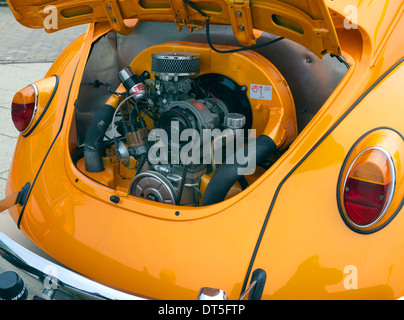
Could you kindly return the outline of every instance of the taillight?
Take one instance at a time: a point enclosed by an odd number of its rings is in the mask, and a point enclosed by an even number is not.
[[[38,101],[38,89],[32,84],[16,93],[13,99],[11,109],[11,114],[13,122],[18,131],[23,132],[27,130],[35,115],[36,110]]]
[[[348,170],[343,187],[343,203],[346,216],[353,225],[360,227],[367,227],[375,223],[382,218],[389,206],[394,195],[395,183],[395,169],[393,161],[388,153],[384,149],[376,147],[372,147],[360,153],[355,159]]]

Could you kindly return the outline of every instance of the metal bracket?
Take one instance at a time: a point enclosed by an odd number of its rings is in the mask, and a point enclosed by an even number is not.
[[[227,0],[228,6],[228,10],[234,35],[235,35],[239,43],[244,46],[251,46],[256,44],[256,39],[254,35],[253,28],[251,13],[250,0]]]
[[[117,0],[102,0],[101,3],[107,18],[113,30],[120,34],[127,35],[131,33],[132,33],[135,28],[135,26],[131,27],[128,27],[125,23],[120,10]]]
[[[172,9],[174,13],[175,18],[174,22],[175,22],[179,31],[181,31],[184,26],[188,28],[190,32],[192,32],[206,27],[206,17],[203,17],[200,13],[192,11],[192,14],[191,14],[187,5],[181,0],[169,0]]]

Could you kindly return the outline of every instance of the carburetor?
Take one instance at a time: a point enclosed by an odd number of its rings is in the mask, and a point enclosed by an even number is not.
[[[152,63],[151,72],[155,74],[155,89],[156,93],[160,98],[160,108],[167,104],[170,101],[182,101],[190,98],[189,93],[192,88],[192,77],[200,73],[200,56],[197,54],[177,52],[168,52],[164,53],[152,53]]]
[[[198,75],[200,71],[200,56],[197,54],[178,52],[168,52],[164,53],[152,53],[152,71],[155,75],[153,100],[158,107],[158,111],[160,115],[158,123],[158,128],[162,129],[169,133],[174,125],[179,134],[184,130],[189,129],[193,129],[202,134],[203,129],[210,129],[219,128],[223,123],[225,115],[229,112],[228,107],[221,100],[216,98],[211,94],[196,86],[192,77]]]

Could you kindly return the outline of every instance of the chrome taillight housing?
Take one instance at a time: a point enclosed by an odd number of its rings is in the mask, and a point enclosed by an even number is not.
[[[372,233],[380,230],[390,224],[404,205],[404,136],[399,132],[391,128],[379,127],[366,133],[354,143],[347,155],[341,168],[337,186],[337,202],[339,211],[344,222],[351,229],[359,233],[366,234]]]
[[[343,188],[343,204],[347,217],[353,225],[361,227],[368,227],[380,220],[388,209],[394,194],[396,178],[395,168],[392,158],[384,148],[372,147],[361,152],[352,163],[345,178]]]

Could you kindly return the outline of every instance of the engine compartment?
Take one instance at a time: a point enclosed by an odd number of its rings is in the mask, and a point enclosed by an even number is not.
[[[120,68],[112,71],[107,64],[100,71],[95,68],[90,57],[76,104],[75,128],[72,155],[75,164],[81,172],[97,182],[130,196],[169,205],[196,206],[215,204],[240,192],[251,184],[276,161],[295,139],[299,132],[298,106],[288,82],[280,71],[261,53],[246,51],[224,54],[216,53],[204,42],[194,41],[176,41],[160,44],[137,47],[134,57],[125,67],[122,61],[110,63]],[[108,34],[98,42],[99,48],[92,53],[98,67],[111,46],[109,42],[115,35]],[[222,34],[228,34],[228,29],[218,27]],[[107,73],[109,82],[102,80],[103,73]],[[119,53],[112,57],[119,60]],[[88,107],[90,100],[92,107]]]

